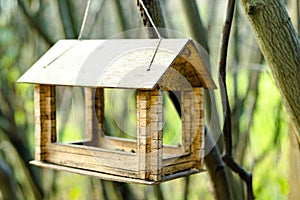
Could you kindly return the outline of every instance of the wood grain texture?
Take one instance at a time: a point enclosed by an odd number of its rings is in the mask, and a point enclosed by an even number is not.
[[[183,171],[185,174],[194,173],[196,168],[200,172],[203,168],[203,158],[201,154],[203,146],[203,114],[202,99],[203,93],[202,88],[195,88],[192,90],[182,91],[182,98],[183,144],[181,147],[167,146],[163,146],[163,98],[162,91],[159,87],[152,90],[137,90],[136,94],[137,112],[137,141],[106,136],[101,134],[98,130],[102,129],[104,117],[104,97],[103,88],[85,88],[85,98],[87,113],[87,133],[91,135],[90,140],[71,144],[65,144],[56,143],[55,110],[55,86],[39,85],[35,85],[35,94],[36,136],[36,161],[41,161],[53,164],[52,168],[63,168],[83,174],[88,174],[96,172],[100,174],[100,178],[104,172],[114,177],[119,176],[125,178],[129,183],[131,178],[145,180],[152,184],[177,177],[182,176]]]
[[[191,114],[191,130],[192,128],[191,137],[191,153],[193,158],[192,158],[196,163],[196,168],[200,170],[202,170],[204,165],[204,155],[205,151],[204,146],[204,139],[205,135],[204,130],[204,125],[203,121],[204,117],[203,100],[203,88],[194,88],[194,94],[192,99]]]
[[[142,90],[137,90],[137,125],[138,129],[137,136],[137,143],[138,145],[137,152],[139,156],[139,162],[140,178],[149,180],[160,181],[161,179],[161,171],[163,154],[162,145],[162,122],[163,118],[162,105],[162,91],[158,89],[152,91]]]
[[[183,39],[170,40],[164,39],[156,56],[150,71],[146,71],[157,40],[133,40],[89,41],[74,42],[68,41],[60,41],[33,66],[19,81],[45,83],[61,85],[84,86],[85,91],[86,131],[88,140],[76,143],[62,144],[56,143],[56,126],[55,85],[35,85],[36,151],[35,164],[85,174],[99,173],[99,177],[104,177],[103,173],[109,174],[113,180],[121,180],[114,177],[119,176],[130,182],[130,178],[143,180],[155,183],[192,173],[203,170],[203,139],[204,135],[203,126],[203,92],[201,87],[215,88],[214,83],[199,56],[197,49],[191,40]],[[136,88],[137,126],[137,141],[105,136],[104,117],[104,87]],[[163,90],[181,90],[182,136],[182,146],[178,147],[172,146],[163,146]],[[105,57],[104,61],[94,58],[100,55]],[[72,57],[76,57],[75,62],[68,63]],[[82,51],[89,48],[87,52]],[[52,79],[55,75],[56,79]]]
[[[90,170],[83,170],[78,168],[59,165],[44,162],[36,161],[31,161],[30,163],[37,166],[44,167],[61,171],[67,171],[67,172],[79,174],[88,176],[101,179],[109,180],[111,181],[124,182],[136,184],[153,185],[158,184],[162,182],[169,181],[178,178],[197,173],[201,172],[198,170],[194,170],[194,169],[182,171],[177,173],[168,175],[169,176],[164,176],[162,180],[160,181],[152,181],[139,179],[124,177],[126,176],[121,176],[110,174],[92,171]]]
[[[186,39],[163,39],[156,54],[151,66],[151,70],[147,71],[159,40],[155,39],[122,39],[118,40],[60,40],[25,73],[18,81],[19,82],[60,85],[100,87],[108,87],[153,89],[157,84],[167,70],[174,64],[174,68],[185,76],[193,85],[215,88],[215,85],[201,59],[200,54],[192,40]],[[184,65],[191,65],[186,67]]]
[[[35,159],[41,161],[45,159],[46,150],[45,152],[45,146],[47,142],[56,142],[56,104],[55,87],[46,85],[35,85],[34,90],[35,115]]]

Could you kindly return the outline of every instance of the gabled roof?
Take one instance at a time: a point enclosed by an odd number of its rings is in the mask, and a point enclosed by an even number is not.
[[[212,79],[202,61],[197,49],[192,40],[188,39],[162,39],[155,55],[155,51],[159,41],[158,39],[119,39],[115,40],[60,40],[35,63],[17,82],[58,85],[100,87],[123,88],[134,88],[153,89],[157,84],[170,85],[182,84],[178,80],[184,76],[187,78],[188,82],[194,86],[202,86],[206,88],[216,88],[215,84]],[[150,67],[152,58],[153,61]]]

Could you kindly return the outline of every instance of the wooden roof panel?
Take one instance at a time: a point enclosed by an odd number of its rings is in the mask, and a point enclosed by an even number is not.
[[[156,48],[159,41],[158,39],[121,39],[117,40],[60,40],[27,71],[17,82],[43,84],[79,86],[102,87],[136,88],[153,89],[174,61],[176,57],[184,51],[185,46],[189,43],[190,39],[163,39],[161,42],[150,69],[148,70]],[[212,81],[206,69],[203,70],[204,78],[209,78],[208,82]],[[192,65],[197,64],[198,60],[191,62]]]

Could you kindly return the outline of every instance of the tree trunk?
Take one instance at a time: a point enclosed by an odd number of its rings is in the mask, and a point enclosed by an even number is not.
[[[148,12],[152,19],[156,27],[160,28],[164,28],[166,27],[161,6],[160,0],[143,0],[143,2],[148,11]],[[137,4],[139,7],[141,14],[141,16],[144,26],[148,28],[153,27],[144,10],[141,5],[140,6],[139,0],[137,0]],[[148,37],[152,39],[154,38],[158,38],[158,36],[154,30],[150,29],[148,29]],[[164,29],[159,29],[158,31],[160,32],[161,36],[166,38],[167,36],[167,34]]]
[[[185,0],[181,0],[182,2],[181,4],[184,10],[185,14],[187,18],[187,23],[189,23],[189,26],[193,37],[209,54],[209,50],[207,36],[207,31],[206,31],[202,22],[198,8],[197,3],[195,0],[191,0],[187,1]]]
[[[217,147],[215,146],[205,157],[205,165],[207,166],[207,170],[210,176],[210,178],[213,184],[214,195],[215,199],[221,200],[229,200],[234,199],[233,196],[232,192],[230,189],[228,180],[228,176],[225,169],[226,168],[224,163],[221,157],[221,155]],[[210,135],[208,131],[207,130],[206,138],[205,143],[206,141],[206,146],[214,145],[214,142]]]
[[[300,97],[299,99],[300,91],[300,44],[298,36],[292,24],[289,16],[285,8],[285,6],[282,0],[241,0],[242,5],[249,20],[252,28],[256,37],[256,39],[267,62],[270,67],[273,76],[281,94],[283,101],[283,103],[294,125],[298,142],[300,145]]]

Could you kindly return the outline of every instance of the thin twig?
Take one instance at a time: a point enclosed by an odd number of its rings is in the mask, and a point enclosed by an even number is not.
[[[243,167],[236,163],[232,156],[232,146],[231,113],[226,84],[226,66],[228,47],[231,27],[233,19],[234,12],[235,6],[235,0],[228,0],[226,10],[226,15],[225,22],[223,28],[221,41],[221,45],[219,59],[219,71],[221,78],[222,83],[220,83],[224,85],[224,90],[221,94],[222,100],[223,111],[225,115],[224,128],[223,126],[224,142],[225,146],[224,153],[222,158],[223,160],[229,168],[239,175],[241,179],[245,181],[247,185],[247,189],[248,199],[254,199],[252,184],[252,174],[246,171]]]

